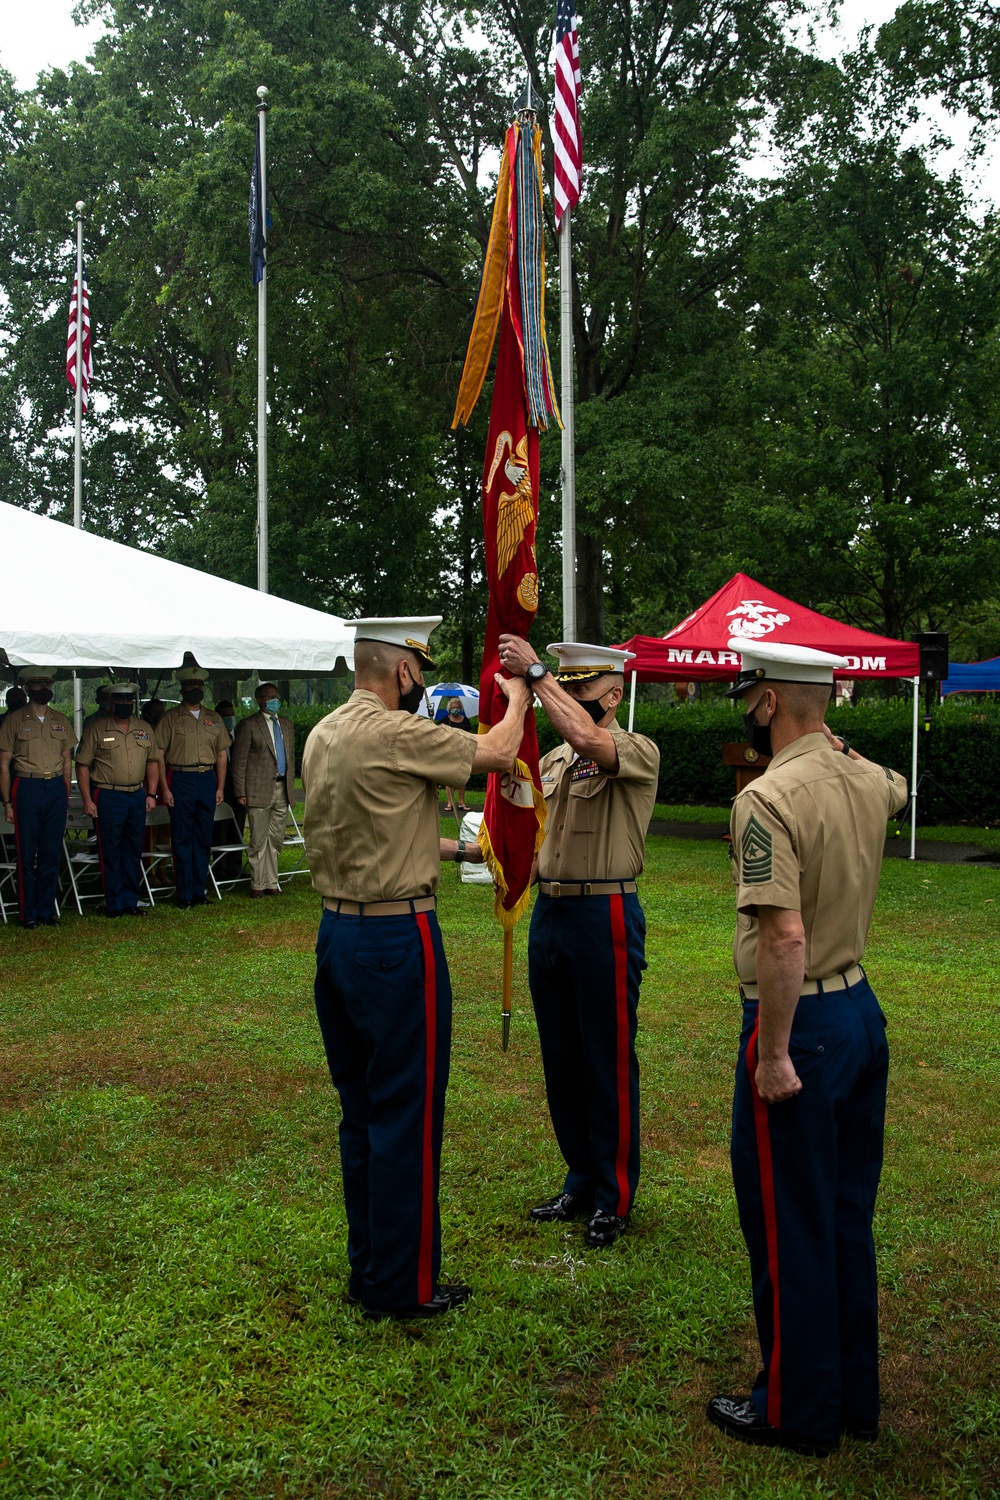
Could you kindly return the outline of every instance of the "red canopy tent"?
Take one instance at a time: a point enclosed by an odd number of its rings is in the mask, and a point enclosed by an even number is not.
[[[756,641],[767,640],[817,648],[846,658],[849,666],[834,675],[843,678],[910,678],[914,687],[911,803],[911,857],[915,859],[919,646],[850,627],[775,593],[745,574],[737,573],[716,593],[663,637],[634,636],[619,648],[636,654],[625,666],[625,673],[632,675],[629,729],[634,721],[636,685],[638,681],[734,680],[738,673],[741,657],[728,644],[731,639],[745,640],[749,649]]]
[[[707,601],[663,637],[634,636],[620,648],[636,653],[624,670],[645,681],[734,680],[739,669],[739,656],[727,648],[730,638],[745,639],[749,647],[755,641],[766,640],[813,647],[846,657],[849,665],[838,677],[916,677],[919,673],[919,646],[870,633],[841,623],[775,593],[748,576],[739,572]]]

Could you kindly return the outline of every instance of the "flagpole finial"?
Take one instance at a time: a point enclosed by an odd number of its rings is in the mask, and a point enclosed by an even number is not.
[[[514,107],[518,113],[537,113],[544,105],[544,98],[534,89],[529,75],[526,79],[525,86]]]
[[[264,105],[269,93],[267,86],[261,85],[257,88],[256,93],[262,107]]]
[[[78,200],[75,205],[76,209],[78,215],[82,215],[85,205],[84,200]]]

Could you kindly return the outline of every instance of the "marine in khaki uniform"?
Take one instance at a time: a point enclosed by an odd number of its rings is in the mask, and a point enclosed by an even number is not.
[[[548,1103],[556,1137],[568,1169],[561,1193],[530,1210],[529,1218],[540,1222],[588,1217],[585,1242],[594,1248],[612,1245],[626,1228],[639,1180],[639,1071],[635,1048],[638,1000],[644,959],[645,921],[635,882],[643,867],[646,829],[655,803],[660,753],[652,739],[623,730],[614,719],[623,694],[624,665],[632,653],[579,643],[550,645],[547,649],[559,658],[558,680],[523,639],[501,635],[501,662],[508,671],[526,677],[564,743],[540,760],[541,784],[547,807],[545,840],[538,856],[539,894],[533,910],[529,940],[529,983],[539,1032]]]
[[[201,707],[208,673],[188,668],[178,671],[182,702],[165,712],[155,732],[165,783],[163,798],[171,813],[171,835],[177,906],[184,908],[204,904],[216,806],[223,800],[230,736],[217,712]]]
[[[823,723],[835,671],[847,666],[845,659],[794,645],[729,641],[729,649],[742,653],[742,673],[732,695],[745,695],[747,733],[755,749],[774,756],[765,772],[735,798],[731,828],[737,919],[734,953],[744,1009],[735,1085],[731,1155],[735,1191],[749,1258],[762,1368],[749,1399],[719,1395],[708,1404],[709,1420],[741,1441],[819,1454],[831,1451],[843,1435],[870,1440],[879,1435],[877,1284],[872,1225],[882,1157],[888,1057],[884,1018],[861,965],[881,869],[886,823],[907,802],[907,784],[896,772],[863,759]]]
[[[8,712],[0,725],[0,796],[6,819],[15,824],[19,912],[22,925],[27,929],[56,924],[56,891],[66,820],[71,772],[71,755],[75,737],[69,717],[49,707],[53,694],[54,670],[27,666],[18,673],[29,700],[27,706]]]
[[[77,777],[86,814],[96,820],[100,867],[105,899],[105,912],[108,918],[146,916],[139,904],[141,887],[141,857],[146,811],[155,806],[159,774],[158,755],[153,727],[133,714],[138,689],[136,683],[115,683],[110,687],[108,715],[94,720],[83,732],[76,757]]]
[[[313,884],[325,900],[317,944],[315,1001],[330,1071],[342,1105],[340,1151],[348,1225],[349,1301],[362,1303],[368,1317],[433,1317],[468,1299],[468,1286],[439,1283],[441,1241],[438,1189],[445,1095],[450,1061],[451,987],[435,910],[441,858],[473,858],[463,843],[439,838],[438,786],[464,787],[472,773],[513,767],[529,697],[522,682],[501,683],[509,701],[504,719],[481,736],[458,734],[414,715],[423,695],[423,669],[430,665],[428,638],[440,617],[413,619],[368,619],[355,622],[356,689],[347,703],[323,719],[307,738],[302,765],[305,805],[304,838]]]

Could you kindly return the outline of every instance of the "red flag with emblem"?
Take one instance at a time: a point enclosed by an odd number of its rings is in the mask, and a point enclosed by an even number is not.
[[[479,719],[483,731],[504,716],[506,701],[493,676],[500,669],[499,636],[507,631],[527,638],[539,603],[535,545],[539,481],[539,428],[547,427],[549,413],[559,422],[544,331],[544,262],[542,238],[540,130],[533,122],[511,125],[507,135],[480,294],[456,408],[455,422],[467,420],[483,384],[498,324],[499,346],[482,484],[485,555],[489,599],[480,688]],[[537,735],[533,713],[528,713],[515,767],[509,774],[490,774],[479,840],[496,885],[496,913],[508,934],[527,906],[532,862],[544,834],[545,806],[539,783]]]

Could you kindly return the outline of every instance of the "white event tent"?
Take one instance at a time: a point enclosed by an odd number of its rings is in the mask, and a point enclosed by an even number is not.
[[[167,674],[192,658],[204,670],[240,677],[261,670],[285,677],[342,674],[353,666],[354,629],[336,616],[247,588],[0,501],[0,652],[13,666],[44,665],[58,668],[158,670]]]

